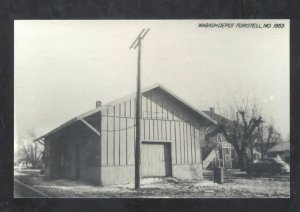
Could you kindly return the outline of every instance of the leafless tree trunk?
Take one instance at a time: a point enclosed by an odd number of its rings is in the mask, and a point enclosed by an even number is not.
[[[261,156],[263,159],[266,155],[269,149],[273,147],[275,145],[281,140],[281,136],[280,135],[274,128],[272,124],[271,125],[267,125],[262,123],[257,129],[256,134],[256,139],[258,140],[261,154]]]
[[[32,131],[30,131],[27,135],[23,137],[18,141],[18,145],[20,145],[20,154],[25,156],[21,157],[28,162],[32,164],[33,167],[36,167],[40,161],[41,159],[43,150],[43,146],[40,144],[36,142],[32,142],[35,138],[36,137],[34,132]]]
[[[218,133],[222,133],[228,142],[233,145],[236,151],[238,160],[241,170],[245,170],[247,164],[249,160],[249,156],[247,151],[250,149],[253,144],[255,138],[254,133],[255,135],[256,130],[262,121],[262,117],[260,116],[260,112],[256,104],[249,104],[248,100],[237,103],[237,101],[227,107],[226,111],[228,115],[223,115],[227,117],[220,121],[218,121],[218,125],[215,131],[211,133],[210,137]]]

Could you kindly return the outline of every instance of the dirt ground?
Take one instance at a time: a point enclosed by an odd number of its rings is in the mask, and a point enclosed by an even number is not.
[[[37,171],[25,170],[21,173],[15,170],[15,179],[51,197],[60,197],[65,198],[69,197],[88,198],[290,198],[290,180],[289,176],[249,176],[244,173],[239,173],[226,178],[224,184],[217,184],[215,183],[207,177],[203,180],[183,180],[169,177],[163,178],[145,178],[141,180],[141,189],[137,191],[134,188],[134,183],[131,183],[123,185],[116,185],[104,187],[100,187],[81,182],[62,179],[50,181],[45,181],[41,175]],[[20,197],[20,194],[15,194],[15,197]]]

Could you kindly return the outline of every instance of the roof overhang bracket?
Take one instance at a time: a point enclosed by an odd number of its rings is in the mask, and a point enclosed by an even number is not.
[[[85,120],[82,118],[78,119],[81,121],[89,128],[99,136],[100,136],[100,132]]]

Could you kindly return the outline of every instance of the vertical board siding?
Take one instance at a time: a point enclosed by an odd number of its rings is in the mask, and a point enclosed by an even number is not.
[[[186,147],[187,147],[186,150],[187,159],[187,163],[190,163],[191,162],[190,157],[190,149],[191,147],[190,142],[189,131],[189,127],[188,123],[185,124],[185,128],[186,144],[187,144]]]
[[[175,101],[160,94],[154,92],[141,97],[141,140],[154,140],[171,141],[171,155],[173,164],[184,164],[201,163],[201,150],[200,143],[204,136],[201,123],[197,122],[200,121],[191,114],[191,112],[185,109]],[[104,166],[134,165],[135,139],[135,103],[136,98],[132,98],[111,106],[106,110],[102,110],[101,139],[101,161]]]
[[[129,152],[131,148],[131,146],[129,145],[131,137],[129,136],[129,132],[131,129],[132,128],[128,128],[132,126],[130,123],[131,118],[126,118],[126,129],[127,127],[126,134],[126,165],[130,164],[129,163]],[[131,99],[127,100],[126,99],[125,106],[126,110],[125,111],[126,117],[131,117]]]
[[[145,125],[145,140],[150,140],[150,132],[151,134],[150,125],[150,121],[147,119],[146,118],[144,123]]]
[[[113,118],[112,123],[113,121],[112,127],[112,131],[114,131],[110,133],[113,135],[113,165],[116,165],[116,135],[115,131],[116,127],[116,123],[114,122],[116,122],[115,111],[115,106],[113,106],[113,115],[112,120]]]
[[[120,165],[124,165],[128,164],[125,162],[127,161],[126,154],[127,156],[126,151],[127,153],[126,144],[126,130],[127,132],[126,127],[127,129],[126,124],[126,118],[121,118],[120,121],[120,128],[121,130],[119,136],[120,134],[120,149],[119,147],[120,153]]]
[[[178,156],[177,148],[176,133],[176,126],[174,121],[170,121],[170,140],[173,141],[173,145],[172,145],[174,149],[174,152],[172,149],[172,154],[173,154],[175,155],[172,155],[173,161],[173,163],[177,164],[178,162],[178,158],[177,160]]]
[[[165,132],[166,136],[166,140],[168,140],[173,141],[175,140],[172,140],[171,135],[171,121],[167,120],[165,122],[165,127],[166,131]]]
[[[155,102],[156,101],[151,101],[151,117],[153,125],[153,140],[157,139],[158,132],[157,131],[157,121],[158,120],[154,119],[153,115],[156,113],[157,105]],[[152,94],[151,98],[154,100],[155,98],[156,97]]]
[[[128,127],[130,127],[127,132],[128,138],[127,142],[128,148],[127,146],[128,152],[128,165],[133,165],[134,163],[134,127],[133,127],[135,123],[134,124],[134,119],[132,118],[128,118]]]
[[[158,121],[156,120],[152,120],[153,122],[153,132],[154,136],[153,134],[153,140],[159,140],[158,135]]]
[[[108,165],[113,165],[115,164],[114,161],[115,150],[114,145],[115,139],[114,141],[115,136],[113,132],[114,130],[114,112],[113,108],[109,108],[108,111],[108,115],[107,119],[108,123],[108,153]]]
[[[103,110],[105,111],[102,111],[102,115],[101,132],[101,146],[102,144],[101,153],[101,159],[102,165],[106,165],[108,164],[107,157],[107,143],[108,139],[107,126],[107,110]]]
[[[115,110],[114,117],[115,115],[114,122],[114,132],[115,130],[114,134],[115,148],[114,153],[115,151],[114,157],[115,165],[120,165],[120,160],[119,155],[120,157],[120,148],[119,150],[120,145],[119,138],[120,140],[119,122],[120,124],[119,111],[119,105],[117,105],[115,106]]]
[[[140,139],[143,140],[145,136],[145,131],[144,133],[145,130],[144,119],[141,119],[140,122],[140,128],[141,128],[140,132],[141,134]]]
[[[119,127],[121,130],[119,136],[120,134],[120,165],[126,165],[126,146],[126,118],[123,118],[127,116],[125,115],[126,109],[126,101],[125,101],[120,104],[120,117],[123,117],[121,118],[120,119],[120,123]]]
[[[166,125],[166,121],[164,120],[161,121],[162,127],[162,139],[164,140],[168,140],[167,133]]]
[[[191,146],[190,150],[191,158],[191,162],[194,163],[195,163],[194,156],[194,142],[192,134],[193,132],[193,126],[192,124],[188,125],[190,126],[189,129],[189,137]]]
[[[190,122],[187,122],[186,129],[186,135],[188,143],[187,147],[188,146],[187,150],[188,156],[188,163],[192,163],[193,162],[192,159],[191,148],[192,150],[192,145],[190,133]]]
[[[130,117],[128,120],[128,127],[130,127],[128,130],[128,165],[134,165],[134,161],[135,143],[135,127],[132,127],[135,125],[135,121],[133,117],[135,117],[135,98],[131,98],[133,99],[130,99],[130,111],[129,115]]]
[[[106,118],[106,146],[107,152],[106,150],[106,155],[107,161],[106,159],[107,163],[106,161],[107,166],[109,163],[109,131],[108,133],[109,127],[109,120],[108,116],[109,114],[109,110],[107,110],[106,113],[107,117]]]
[[[189,163],[189,150],[188,152],[189,148],[189,145],[188,134],[187,130],[188,126],[186,122],[184,124],[185,128],[184,126],[185,139],[186,149],[185,148],[186,152],[185,150],[186,154],[185,152],[186,156],[186,162],[184,163]]]
[[[179,164],[184,164],[185,160],[184,147],[185,143],[184,145],[183,134],[183,122],[178,122],[179,124],[179,134],[180,138],[179,136],[180,142],[180,151],[181,163]]]
[[[194,147],[195,155],[195,162],[197,162],[198,153],[197,152],[197,148],[198,144],[197,146],[198,140],[196,138],[196,133],[197,131],[196,130],[198,129],[194,128],[194,143],[195,149]]]
[[[182,155],[183,156],[182,152],[183,148],[181,140],[181,126],[180,122],[175,122],[176,126],[176,138],[178,146],[177,150],[179,151],[177,153],[179,160],[178,159],[180,165],[181,164],[183,163],[183,159]]]
[[[185,151],[186,147],[184,146],[186,146],[185,137],[184,128],[185,124],[186,123],[182,122],[181,127],[180,131],[181,130],[182,145],[183,146],[182,150],[183,154],[182,152],[183,158],[183,163],[186,163],[186,156]]]
[[[161,140],[161,129],[160,131],[161,126],[159,121],[158,118],[159,107],[158,103],[159,99],[157,95],[155,97],[155,113],[153,115],[155,116],[152,118],[156,119],[156,125],[157,129],[156,127],[157,134],[157,138],[155,139],[160,140]]]
[[[193,129],[193,124],[191,124],[190,127],[190,137],[191,143],[191,147],[190,151],[191,149],[192,163],[195,163],[195,159],[194,150],[195,147],[194,144]]]
[[[126,126],[125,124],[126,128],[126,132],[125,130],[126,134],[125,137],[126,135],[125,142],[125,146],[126,150],[125,148],[126,154],[126,165],[128,165],[128,118],[125,119],[126,123]]]
[[[140,115],[141,121],[140,119],[141,131],[140,129],[141,137],[140,135],[141,140],[143,140],[145,136],[145,125],[143,117],[144,117],[144,109],[146,104],[146,100],[144,96],[142,94],[140,100],[141,100],[140,111]]]
[[[155,120],[156,124],[155,126],[157,127],[153,130],[156,130],[157,132],[157,139],[155,140],[162,140],[161,135],[162,137],[161,130],[161,120]]]
[[[200,146],[201,132],[199,129],[196,129],[196,156],[197,154],[196,160],[198,163],[201,162],[200,153]]]

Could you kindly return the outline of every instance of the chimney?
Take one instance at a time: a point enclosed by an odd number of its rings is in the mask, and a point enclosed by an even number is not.
[[[213,107],[208,108],[210,109],[210,113],[213,114],[215,113],[215,108]]]
[[[101,107],[102,103],[101,101],[96,101],[96,108],[97,108]]]

